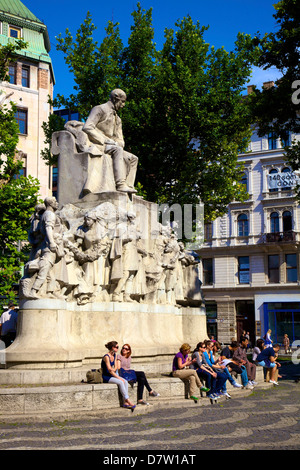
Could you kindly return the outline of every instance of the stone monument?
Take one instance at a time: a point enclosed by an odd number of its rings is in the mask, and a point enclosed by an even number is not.
[[[171,358],[183,342],[194,344],[206,336],[206,320],[197,268],[198,261],[175,236],[170,227],[157,222],[157,205],[137,196],[134,187],[138,158],[125,150],[121,119],[117,112],[125,105],[126,95],[122,90],[112,90],[109,101],[92,109],[85,124],[75,121],[66,122],[65,130],[53,133],[52,153],[58,155],[58,201],[53,197],[47,197],[43,204],[37,205],[31,220],[29,238],[32,248],[20,285],[20,308],[17,338],[6,351],[7,368],[38,369],[52,369],[78,367],[87,364],[100,362],[106,341],[115,339],[120,343],[130,343],[137,358],[150,363],[153,358],[167,358],[169,371]]]

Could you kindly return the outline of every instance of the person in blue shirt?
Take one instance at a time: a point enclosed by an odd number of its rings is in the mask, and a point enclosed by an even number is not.
[[[226,379],[223,384],[220,391],[217,395],[224,395],[228,398],[231,398],[227,390],[226,384],[227,380],[236,388],[241,388],[242,386],[235,381],[229,372],[226,366],[223,366],[217,363],[214,358],[213,353],[214,342],[209,340],[204,342],[206,347],[202,355],[203,362],[213,369],[217,374],[218,377],[225,377]]]
[[[278,383],[275,379],[276,372],[277,368],[276,358],[280,347],[277,343],[273,347],[271,346],[264,347],[264,348],[257,357],[256,360],[258,364],[259,365],[263,367],[268,368],[270,371],[270,383],[273,383],[274,385],[278,385]]]

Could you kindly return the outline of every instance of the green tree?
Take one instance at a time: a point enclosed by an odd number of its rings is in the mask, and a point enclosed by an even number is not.
[[[273,6],[277,12],[273,15],[276,21],[276,32],[254,37],[248,44],[249,49],[254,48],[259,49],[256,64],[264,69],[275,67],[281,72],[282,76],[275,83],[273,87],[255,91],[251,96],[251,101],[253,116],[253,121],[257,124],[259,136],[263,136],[273,132],[284,141],[290,132],[295,133],[300,133],[300,121],[299,117],[300,105],[300,79],[300,25],[299,21],[300,15],[300,4],[298,0],[281,0]],[[294,170],[298,170],[300,162],[300,144],[293,141],[291,146],[286,149],[286,156]],[[300,199],[300,188],[298,188],[298,196]]]
[[[16,106],[12,102],[8,105],[2,100],[0,107],[0,189],[1,193],[0,208],[0,304],[8,300],[13,300],[16,295],[14,288],[21,276],[21,269],[28,256],[27,244],[22,240],[27,240],[27,231],[29,224],[29,219],[32,214],[37,201],[39,185],[38,180],[31,177],[19,176],[19,171],[22,166],[22,162],[18,157],[17,149],[19,128],[15,119]],[[19,41],[15,44],[0,47],[0,76],[2,80],[7,80],[7,68],[10,60],[15,57],[15,53],[27,46],[23,41]]]
[[[224,48],[216,49],[204,41],[204,34],[207,28],[194,23],[190,15],[175,23],[175,29],[165,30],[165,42],[160,52],[156,47],[152,22],[152,9],[144,10],[139,3],[132,14],[133,23],[126,48],[120,40],[118,26],[109,23],[104,40],[100,46],[92,39],[95,28],[89,14],[79,29],[75,40],[67,29],[65,38],[59,36],[57,48],[65,53],[65,61],[74,75],[75,93],[68,98],[58,96],[54,105],[67,106],[80,112],[84,119],[92,107],[107,100],[111,90],[116,87],[124,89],[129,99],[122,113],[123,128],[127,148],[139,157],[137,183],[149,200],[157,202],[180,203],[197,203],[200,197],[205,204],[207,221],[225,213],[227,205],[234,199],[243,200],[247,197],[243,185],[239,184],[242,168],[236,164],[238,152],[245,149],[250,136],[250,115],[247,102],[241,98],[241,93],[248,79],[251,69],[252,51],[245,47],[242,35],[237,38],[236,50],[227,53]]]
[[[105,36],[100,46],[93,38],[93,33],[96,29],[89,12],[78,30],[74,39],[69,29],[66,29],[66,35],[64,39],[61,34],[57,38],[57,50],[64,52],[65,61],[74,77],[74,93],[67,98],[59,94],[53,102],[54,107],[64,106],[74,111],[78,111],[83,119],[87,117],[92,107],[107,100],[111,90],[119,86],[120,80],[121,55],[123,50],[123,45],[120,38],[118,25],[111,22],[108,23]]]

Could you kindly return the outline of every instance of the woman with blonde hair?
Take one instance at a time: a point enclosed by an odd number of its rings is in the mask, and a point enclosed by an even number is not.
[[[188,343],[184,343],[180,348],[179,352],[174,356],[172,367],[172,373],[173,377],[179,377],[183,382],[188,382],[189,386],[189,391],[190,399],[196,401],[200,398],[195,396],[196,392],[196,388],[201,389],[202,385],[198,375],[195,369],[190,369],[189,367],[196,362],[196,358],[192,359],[187,355],[191,352],[191,347]]]
[[[271,331],[272,333],[271,329],[268,329],[268,330],[265,335],[263,339],[264,339],[265,345],[265,347],[272,347],[273,342],[271,338]]]

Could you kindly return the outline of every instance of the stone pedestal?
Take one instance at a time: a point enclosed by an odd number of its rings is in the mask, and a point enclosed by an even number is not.
[[[138,362],[153,360],[158,356],[171,355],[177,352],[182,343],[189,342],[193,348],[199,341],[207,336],[205,311],[201,308],[182,308],[169,305],[156,305],[124,302],[92,303],[83,306],[58,300],[50,300],[42,299],[23,302],[20,309],[18,331],[16,340],[5,352],[6,367],[13,369],[58,369],[82,366],[91,363],[100,363],[102,356],[106,353],[105,344],[112,340],[118,341],[120,346],[125,343],[129,343]]]
[[[164,227],[157,221],[157,205],[134,195],[116,191],[109,191],[75,198],[71,201],[66,199],[59,209],[56,201],[45,201],[45,211],[32,221],[31,230],[33,250],[21,284],[21,297],[17,336],[14,342],[5,352],[5,366],[18,378],[18,371],[36,372],[34,379],[32,374],[24,374],[31,382],[41,375],[51,378],[51,371],[58,371],[60,380],[66,383],[75,375],[69,372],[100,365],[100,361],[106,352],[105,344],[114,340],[121,346],[125,343],[130,343],[135,360],[145,371],[145,363],[151,370],[151,363],[155,364],[154,371],[161,371],[167,360],[169,372],[173,356],[183,343],[189,342],[192,347],[207,337],[205,309],[202,305],[201,289],[194,257],[183,248],[169,227]],[[52,250],[46,226],[52,228]],[[127,228],[122,238],[124,224]],[[119,281],[127,281],[120,287]],[[132,268],[132,258],[136,262]]]

